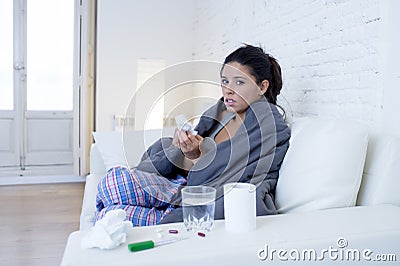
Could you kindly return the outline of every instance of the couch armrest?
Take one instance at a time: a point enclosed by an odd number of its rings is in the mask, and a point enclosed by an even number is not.
[[[80,230],[85,230],[90,229],[93,225],[94,220],[94,216],[96,209],[96,200],[97,186],[104,174],[91,174],[87,176],[86,181],[84,195],[83,199],[81,215],[80,216]]]
[[[82,209],[80,219],[80,230],[85,230],[91,228],[93,225],[94,218],[94,214],[96,210],[96,200],[97,186],[101,179],[106,173],[106,167],[104,163],[103,159],[95,143],[91,145],[90,158],[90,174],[87,176],[86,181],[83,200],[82,205]]]

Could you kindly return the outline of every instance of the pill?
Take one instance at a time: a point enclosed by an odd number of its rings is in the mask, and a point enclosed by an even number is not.
[[[163,229],[161,228],[159,228],[155,231],[158,233],[163,232]]]
[[[157,233],[157,237],[159,238],[163,238],[163,235],[161,233]]]
[[[170,229],[169,232],[171,234],[178,234],[178,230],[172,229]]]
[[[196,233],[199,235],[197,236],[204,237],[206,236],[205,233],[200,232]]]

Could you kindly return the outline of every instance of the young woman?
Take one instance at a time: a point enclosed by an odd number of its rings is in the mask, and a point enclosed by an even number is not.
[[[226,57],[220,73],[221,79],[222,98],[202,115],[196,129],[199,133],[195,136],[189,131],[177,130],[173,138],[162,138],[150,147],[136,168],[130,169],[119,167],[110,169],[98,186],[96,219],[101,219],[107,211],[120,208],[127,212],[127,219],[131,220],[134,226],[152,225],[162,223],[182,221],[182,214],[180,206],[180,189],[187,185],[207,185],[217,188],[215,219],[223,218],[223,206],[222,185],[229,182],[251,182],[257,186],[256,196],[257,215],[275,214],[276,210],[273,200],[273,195],[279,175],[279,170],[289,145],[290,132],[277,108],[276,102],[282,86],[281,69],[276,60],[258,47],[246,45],[239,48]]]

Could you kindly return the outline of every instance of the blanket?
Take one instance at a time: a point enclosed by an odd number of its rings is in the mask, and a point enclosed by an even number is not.
[[[255,184],[257,188],[256,195],[257,215],[275,214],[276,210],[273,200],[273,194],[278,180],[280,167],[289,145],[290,131],[275,105],[269,103],[263,98],[252,103],[246,112],[245,118],[241,126],[232,138],[217,145],[209,145],[206,153],[193,166],[187,174],[187,185],[207,185],[217,188],[217,194],[215,218],[219,219],[223,218],[223,184],[233,182],[247,182]],[[172,145],[172,138],[162,138],[150,147],[143,157],[137,168],[143,171],[155,172],[167,178],[174,178],[185,173],[181,167],[183,156],[180,150]],[[226,108],[222,98],[204,113],[195,129],[202,137],[206,138],[211,135],[219,122],[217,118]],[[163,219],[162,223],[182,221],[181,208],[177,208]],[[174,204],[179,205],[179,196]],[[213,141],[207,138],[207,142]]]

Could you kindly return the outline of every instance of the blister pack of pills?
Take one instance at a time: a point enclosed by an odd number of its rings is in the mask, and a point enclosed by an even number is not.
[[[192,135],[197,135],[198,132],[194,130],[194,126],[189,122],[184,114],[180,114],[175,117],[175,120],[177,124],[178,129],[185,131],[185,132],[190,131]]]

